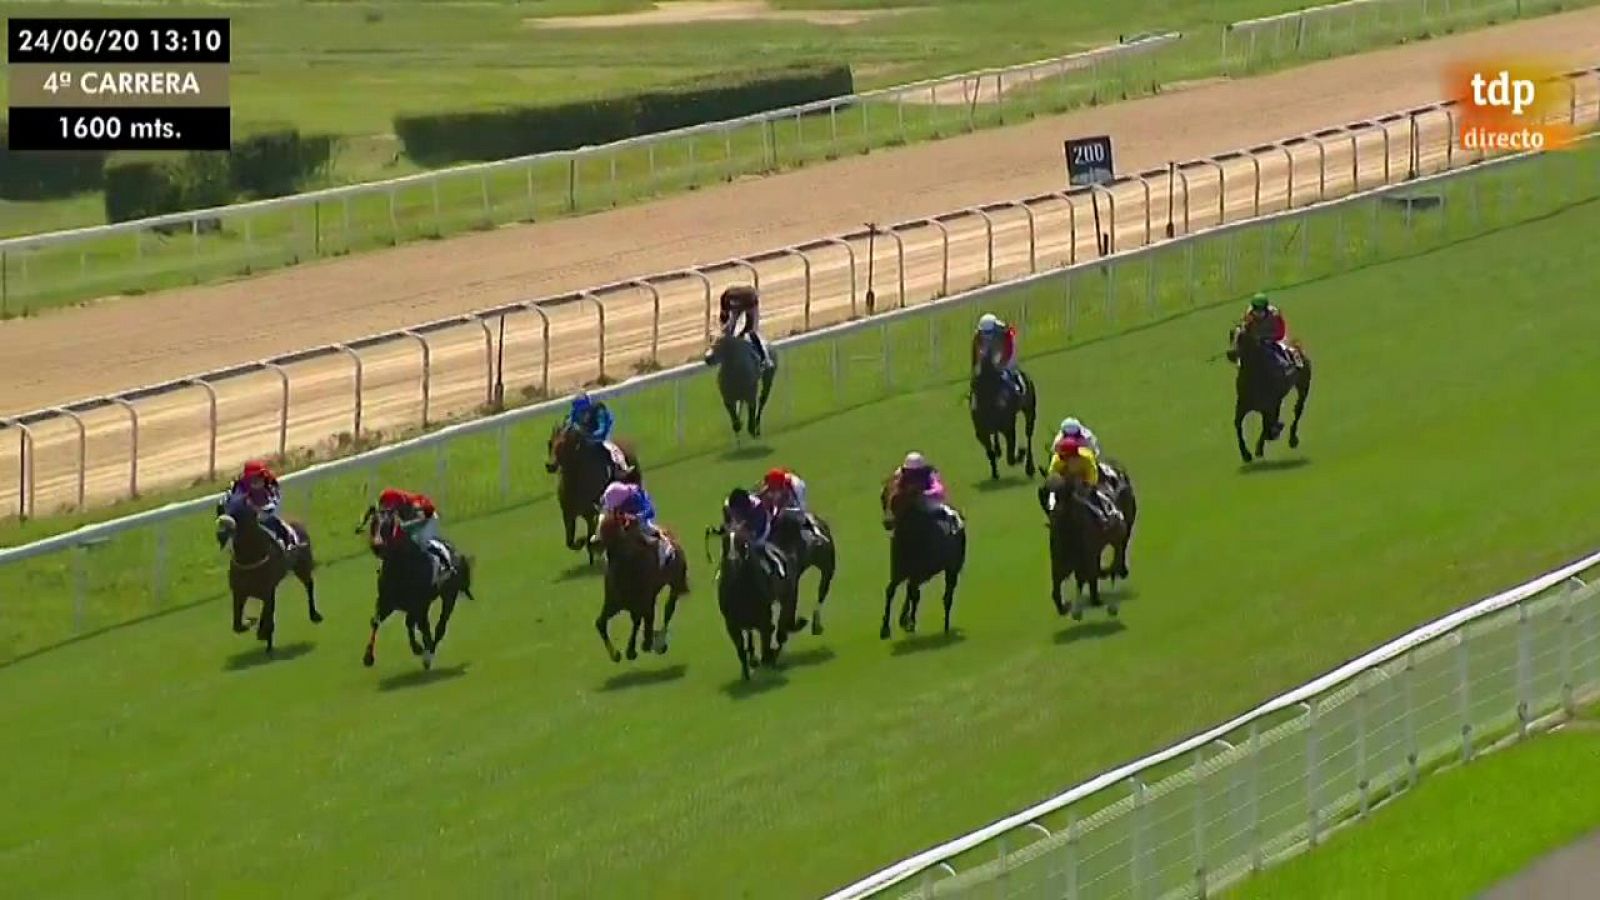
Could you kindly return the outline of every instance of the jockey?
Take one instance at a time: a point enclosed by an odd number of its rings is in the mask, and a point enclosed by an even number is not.
[[[1101,454],[1101,448],[1096,436],[1075,417],[1068,417],[1061,422],[1058,439],[1071,438],[1075,439],[1089,447],[1097,457]]]
[[[596,401],[585,392],[581,392],[574,397],[571,403],[567,420],[567,425],[577,431],[589,441],[596,444],[604,444],[609,441],[614,424],[613,415],[603,401]]]
[[[806,508],[806,483],[790,470],[783,468],[772,468],[765,474],[758,496],[773,513],[780,513],[788,508],[804,512]]]
[[[1293,361],[1287,346],[1287,322],[1276,306],[1272,304],[1265,293],[1259,292],[1253,296],[1249,307],[1238,325],[1248,338],[1268,343],[1282,364],[1288,365]]]
[[[779,578],[786,577],[785,559],[781,551],[769,542],[770,533],[777,511],[743,488],[733,488],[724,502],[724,521],[744,533],[750,542],[751,546],[767,558]]]
[[[638,521],[642,532],[650,543],[657,549],[661,564],[665,565],[670,557],[671,549],[655,520],[657,514],[652,499],[642,485],[613,481],[604,490],[601,500],[602,516],[607,518],[617,515],[631,515]]]
[[[1096,453],[1086,442],[1072,437],[1066,437],[1057,441],[1047,471],[1074,486],[1085,488],[1092,510],[1104,520],[1121,514],[1109,496],[1099,489],[1100,479],[1100,467]]]
[[[742,336],[748,339],[757,351],[764,369],[772,369],[773,363],[764,341],[758,333],[759,321],[759,295],[754,287],[739,285],[727,288],[722,294],[720,300],[719,322],[726,337]],[[744,326],[741,332],[737,327],[742,316]]]
[[[452,563],[449,550],[442,542],[439,532],[440,523],[437,509],[432,500],[425,495],[391,487],[381,491],[376,506],[379,511],[393,514],[404,533],[423,550],[427,552],[436,564],[434,568],[435,583],[440,582],[451,569]]]
[[[980,317],[971,345],[971,364],[976,372],[980,360],[985,356],[993,356],[1007,383],[1013,390],[1021,392],[1021,384],[1017,374],[1017,332],[1015,326],[1006,323],[990,312]]]
[[[912,451],[906,455],[901,466],[895,470],[893,477],[896,487],[910,487],[920,489],[925,497],[934,502],[942,504],[946,499],[946,489],[937,470],[929,465],[920,452]]]
[[[225,504],[237,497],[248,503],[256,512],[260,522],[287,548],[296,542],[293,533],[279,516],[279,507],[282,500],[281,490],[277,477],[264,461],[252,460],[244,464],[240,474],[232,484],[225,499]]]

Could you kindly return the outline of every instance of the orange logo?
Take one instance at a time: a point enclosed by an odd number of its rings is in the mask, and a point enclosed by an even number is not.
[[[1493,153],[1539,151],[1567,148],[1573,144],[1577,135],[1569,120],[1570,89],[1555,66],[1539,63],[1502,61],[1461,63],[1451,68],[1446,76],[1447,94],[1460,114],[1458,138],[1461,147]]]

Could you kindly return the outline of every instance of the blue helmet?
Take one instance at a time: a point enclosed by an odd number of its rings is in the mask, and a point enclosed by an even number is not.
[[[571,410],[573,414],[581,414],[589,411],[593,406],[593,400],[585,391],[576,395],[572,401]]]

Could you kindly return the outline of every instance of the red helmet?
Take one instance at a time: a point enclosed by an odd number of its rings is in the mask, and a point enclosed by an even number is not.
[[[409,500],[409,495],[404,491],[394,488],[386,488],[380,495],[378,501],[379,508],[392,509],[404,504]]]
[[[242,470],[242,476],[247,478],[256,475],[264,475],[269,471],[266,463],[260,460],[252,460],[245,463]]]
[[[767,489],[775,491],[784,489],[789,486],[789,474],[784,468],[773,468],[768,471],[764,477],[764,484]]]

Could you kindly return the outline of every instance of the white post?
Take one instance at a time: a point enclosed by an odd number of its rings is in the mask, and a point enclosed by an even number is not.
[[[1463,763],[1470,762],[1472,757],[1472,735],[1468,649],[1468,628],[1464,626],[1458,633],[1457,654],[1458,689],[1460,729],[1462,741],[1461,754]]]
[[[1587,586],[1582,580],[1575,576],[1567,582],[1567,589],[1563,597],[1560,659],[1562,676],[1561,691],[1561,706],[1565,715],[1570,716],[1575,713],[1574,690],[1574,670],[1572,656],[1574,609],[1579,591]]]
[[[1206,877],[1206,851],[1202,772],[1203,752],[1197,748],[1193,755],[1191,780],[1193,793],[1192,818],[1195,890],[1198,897],[1207,896]]]
[[[1517,602],[1518,623],[1517,628],[1518,651],[1517,670],[1516,707],[1519,738],[1526,738],[1531,716],[1531,711],[1529,698],[1531,677],[1530,672],[1531,658],[1530,639],[1531,631],[1527,608],[1527,600]]]
[[[1247,828],[1251,850],[1251,873],[1259,873],[1263,865],[1263,860],[1259,811],[1260,787],[1259,781],[1260,769],[1260,759],[1259,726],[1256,721],[1251,721],[1248,742],[1248,824]]]
[[[1367,694],[1364,681],[1361,676],[1357,676],[1356,717],[1356,750],[1357,760],[1356,764],[1359,796],[1359,817],[1364,818],[1369,810],[1369,780],[1367,766]]]
[[[1415,708],[1414,685],[1415,680],[1414,651],[1407,651],[1403,672],[1403,686],[1405,713],[1404,718],[1405,741],[1408,767],[1408,788],[1415,787],[1418,777],[1419,755],[1415,719]]]
[[[1308,723],[1307,727],[1306,768],[1307,785],[1306,789],[1308,812],[1308,841],[1311,847],[1316,847],[1319,842],[1319,793],[1318,778],[1319,772],[1317,728],[1319,701],[1314,699],[1307,706]]]
[[[1131,849],[1132,854],[1130,869],[1132,889],[1132,896],[1137,900],[1144,896],[1144,880],[1143,861],[1145,842],[1146,810],[1146,788],[1143,782],[1137,778],[1131,778],[1131,783],[1135,805],[1135,821]]]
[[[1078,900],[1078,824],[1076,814],[1069,810],[1068,814],[1067,835],[1065,850],[1066,863],[1065,868],[1065,886],[1064,895],[1067,900]]]

